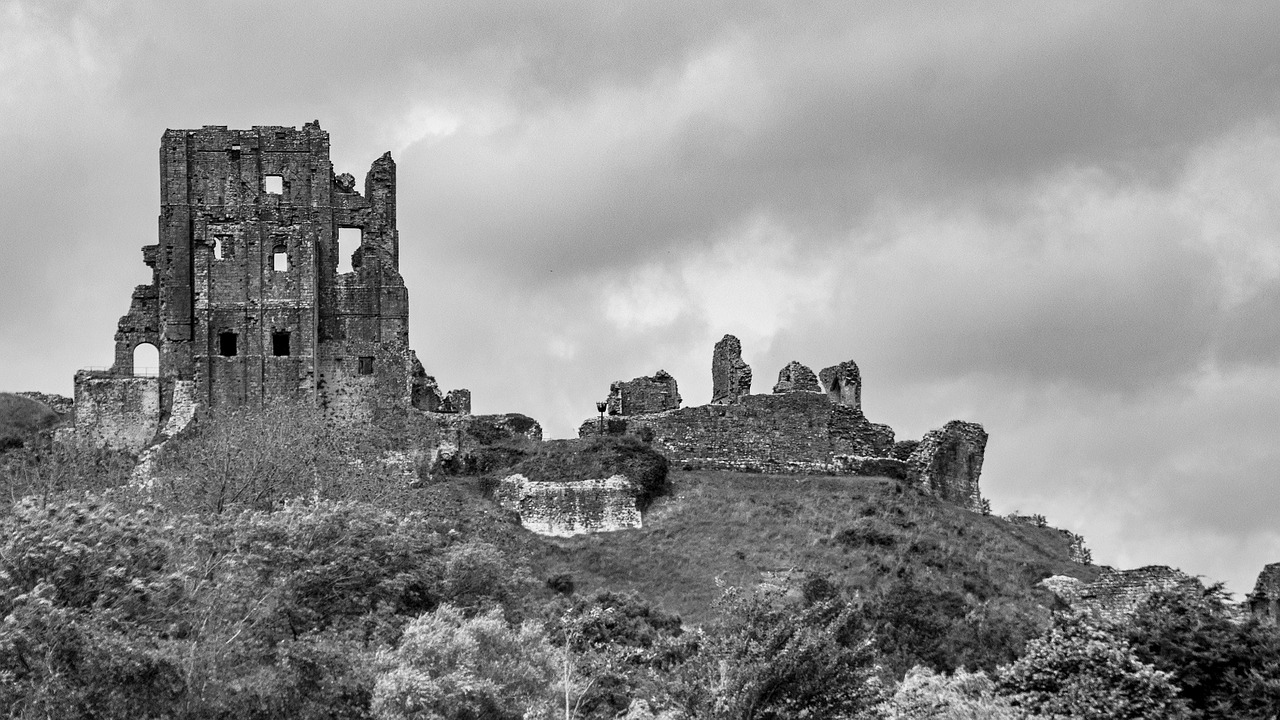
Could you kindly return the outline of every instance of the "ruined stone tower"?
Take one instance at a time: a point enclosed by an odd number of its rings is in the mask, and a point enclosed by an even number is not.
[[[105,408],[117,405],[120,394],[151,394],[153,380],[161,415],[170,414],[174,396],[206,406],[264,405],[279,399],[310,399],[336,414],[364,420],[381,411],[418,404],[436,411],[427,397],[440,398],[408,345],[408,296],[398,269],[399,251],[396,224],[396,166],[389,153],[373,162],[360,192],[352,175],[334,175],[328,135],[315,121],[301,127],[256,126],[249,130],[228,130],[224,125],[164,132],[160,151],[161,203],[158,244],[143,247],[143,260],[153,271],[153,282],[135,289],[129,311],[119,322],[113,367],[106,373],[79,373],[76,396]],[[159,364],[157,378],[136,377],[134,350],[145,343],[158,348]],[[127,378],[134,388],[117,387]]]

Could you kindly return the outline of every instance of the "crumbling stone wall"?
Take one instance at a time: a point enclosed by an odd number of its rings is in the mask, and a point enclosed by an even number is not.
[[[792,361],[780,371],[778,381],[773,388],[773,393],[806,392],[822,392],[818,379],[811,369],[797,361]]]
[[[174,413],[175,388],[201,406],[266,405],[280,400],[309,399],[336,419],[357,422],[379,420],[412,407],[431,412],[470,413],[470,391],[456,390],[443,395],[418,361],[408,343],[408,294],[400,275],[395,163],[388,152],[373,162],[360,190],[351,175],[333,173],[328,134],[314,121],[299,128],[267,125],[241,131],[221,126],[165,131],[160,150],[161,200],[158,243],[143,247],[143,262],[152,270],[152,281],[133,290],[129,312],[118,321],[114,364],[108,377],[96,375],[86,395],[105,397],[104,385],[117,380],[121,397],[135,386],[134,350],[146,342],[159,349],[160,417]],[[129,416],[90,418],[116,410],[107,402],[82,409],[87,427],[121,425]]]
[[[636,378],[630,381],[616,381],[611,384],[609,396],[606,402],[607,412],[611,415],[632,415],[662,412],[679,408],[681,401],[676,380],[664,370],[659,370],[653,376]]]
[[[750,369],[741,358],[741,341],[728,334],[715,346],[712,359],[713,398],[707,406],[680,408],[661,403],[610,403],[611,416],[605,424],[590,418],[579,427],[579,437],[601,434],[634,434],[654,444],[670,461],[684,467],[786,473],[827,473],[883,476],[913,481],[924,491],[980,513],[983,507],[978,485],[987,436],[981,425],[955,421],[917,441],[895,441],[893,428],[868,421],[861,408],[861,374],[852,359],[824,369],[820,378],[797,360],[784,367],[772,395],[749,395]],[[627,384],[615,382],[610,397],[621,396]],[[631,381],[648,388],[656,377]]]
[[[1130,570],[1117,570],[1107,567],[1094,582],[1086,583],[1061,576],[1055,576],[1042,581],[1041,585],[1053,591],[1066,602],[1074,607],[1093,610],[1103,617],[1114,622],[1121,622],[1133,614],[1141,603],[1157,592],[1180,589],[1200,593],[1204,588],[1198,580],[1176,569],[1165,566],[1147,566]]]
[[[827,393],[832,402],[846,405],[855,409],[861,409],[861,389],[862,383],[859,369],[855,362],[849,360],[822,370],[819,374],[819,380],[823,391]]]
[[[953,420],[942,428],[928,432],[907,460],[907,477],[925,492],[976,511],[982,511],[979,481],[988,436],[982,426],[976,423]]]
[[[1253,592],[1246,599],[1249,613],[1260,621],[1272,625],[1280,624],[1280,562],[1266,565],[1259,575]]]
[[[535,482],[518,473],[501,480],[496,495],[503,506],[517,512],[524,527],[539,534],[564,537],[582,534],[642,527],[642,516],[637,507],[635,487],[625,476],[617,475],[604,479],[557,482]]]
[[[740,398],[750,394],[752,375],[751,368],[741,358],[741,343],[735,336],[726,334],[714,347],[711,370],[713,385],[711,404],[732,404]]]
[[[886,457],[893,444],[893,429],[869,422],[859,411],[829,402],[825,395],[817,393],[788,393],[777,395],[748,395],[729,405],[710,405],[679,409],[657,414],[611,418],[606,432],[634,434],[651,439],[654,445],[675,464],[706,468],[775,472],[847,472],[852,466],[850,456]],[[589,420],[580,427],[579,434],[584,437],[598,433],[597,421]]]
[[[161,417],[161,385],[158,377],[132,377],[124,378],[81,371],[76,374],[75,391],[75,423],[77,439],[94,445],[139,452],[154,438],[160,427]]]

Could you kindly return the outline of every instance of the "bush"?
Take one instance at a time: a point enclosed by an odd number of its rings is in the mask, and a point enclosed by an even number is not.
[[[1263,626],[1252,620],[1242,623],[1234,622],[1226,607],[1226,597],[1220,585],[1201,592],[1189,589],[1176,589],[1155,593],[1140,605],[1124,631],[1137,658],[1168,674],[1187,699],[1194,717],[1215,718],[1272,718],[1280,714],[1280,631],[1272,626]]]
[[[928,668],[918,666],[909,670],[895,691],[893,697],[880,708],[886,720],[1020,720],[1026,716],[1017,710],[1004,698],[999,696],[994,681],[983,672],[969,673],[962,668],[950,675],[936,673]]]
[[[871,711],[881,700],[881,688],[875,676],[876,658],[873,642],[857,613],[840,597],[805,597],[781,587],[762,586],[751,592],[729,587],[716,605],[721,615],[708,631],[700,654],[684,666],[688,692],[684,703],[693,716],[724,720],[824,718],[855,717]]]
[[[1116,718],[1159,718],[1172,719],[1188,717],[1184,701],[1178,698],[1178,689],[1169,675],[1138,659],[1127,641],[1103,627],[1085,614],[1066,614],[1057,617],[1049,633],[1029,643],[1026,654],[1016,662],[1000,669],[998,687],[1014,706],[1031,714],[1087,720],[1112,720]]]
[[[561,670],[560,659],[537,625],[529,622],[516,628],[508,627],[497,608],[470,620],[458,609],[445,604],[432,613],[418,617],[407,628],[399,648],[379,653],[377,660],[378,675],[371,705],[375,717],[385,720],[420,718],[443,718],[463,720],[519,720],[523,718],[552,717],[564,690],[555,686]]]

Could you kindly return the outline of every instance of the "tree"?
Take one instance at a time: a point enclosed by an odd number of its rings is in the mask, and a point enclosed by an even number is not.
[[[1160,718],[1173,719],[1187,717],[1185,702],[1178,698],[1178,690],[1169,675],[1137,659],[1128,643],[1085,613],[1059,615],[1046,635],[1028,643],[1026,654],[1014,663],[999,670],[998,687],[1014,706],[1032,714],[1064,719],[1101,720]]]
[[[379,653],[377,660],[378,676],[371,705],[375,716],[383,720],[519,720],[523,718],[554,717],[562,696],[556,684],[562,667],[561,659],[536,623],[527,622],[514,629],[506,624],[498,608],[470,619],[454,606],[442,605],[434,612],[421,616],[408,625],[398,649]]]
[[[720,616],[708,632],[697,661],[686,664],[693,674],[689,684],[706,683],[706,693],[689,693],[686,702],[693,714],[724,720],[815,718],[855,718],[871,712],[880,699],[881,689],[875,676],[876,656],[871,639],[856,611],[825,583],[812,583],[803,591],[763,585],[751,591],[729,587],[717,604]]]
[[[636,705],[666,707],[673,703],[666,687],[674,680],[673,671],[698,652],[699,634],[685,632],[679,618],[652,607],[637,595],[602,590],[592,595],[573,599],[561,598],[545,611],[547,631],[559,647],[567,641],[574,672],[584,678],[585,688],[572,704],[576,718],[611,720]]]
[[[1227,597],[1220,584],[1204,590],[1181,588],[1155,593],[1139,606],[1125,632],[1138,658],[1169,674],[1187,699],[1194,717],[1234,719],[1273,718],[1280,714],[1280,631],[1253,621],[1235,623],[1227,608]]]

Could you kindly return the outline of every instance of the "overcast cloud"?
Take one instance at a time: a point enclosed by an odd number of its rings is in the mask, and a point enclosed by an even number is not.
[[[320,123],[331,133],[335,169],[359,177],[388,148],[398,160],[402,271],[411,293],[413,346],[444,387],[471,387],[477,412],[521,411],[539,418],[550,436],[569,437],[614,381],[666,369],[678,379],[687,405],[709,400],[711,347],[726,332],[740,336],[760,393],[792,358],[817,368],[852,358],[862,367],[866,413],[911,438],[956,417],[984,423],[991,435],[982,486],[998,512],[1038,512],[1087,538],[1097,561],[1118,566],[1167,563],[1247,592],[1263,564],[1280,560],[1280,103],[1280,5],[1272,2],[825,2],[399,2],[195,3],[0,0],[0,206],[4,227],[0,276],[0,389],[69,393],[76,368],[111,364],[112,336],[134,285],[150,280],[138,248],[156,241],[158,141],[165,128]]]

